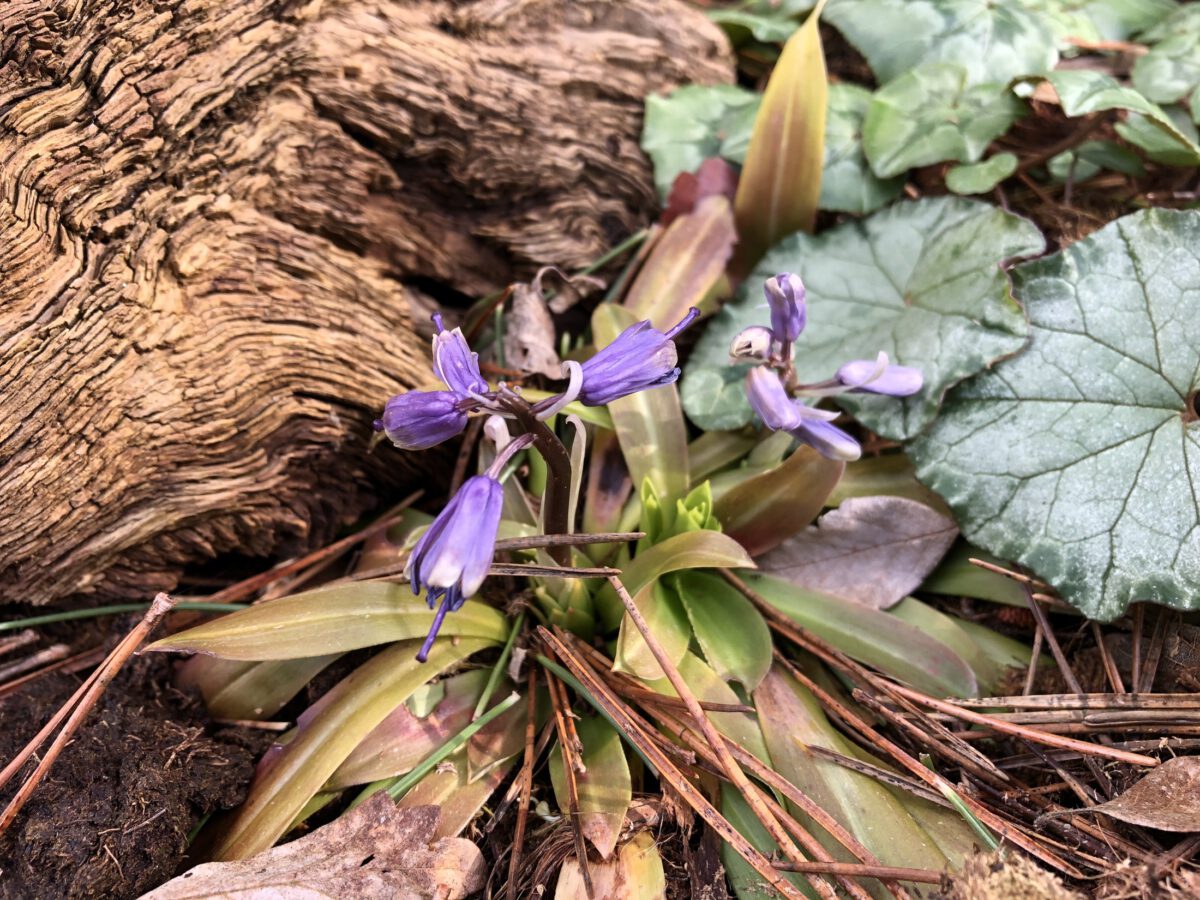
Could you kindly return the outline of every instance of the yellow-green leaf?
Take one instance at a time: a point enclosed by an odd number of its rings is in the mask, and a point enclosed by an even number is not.
[[[682,496],[688,488],[687,433],[677,388],[672,384],[644,390],[610,402],[608,408],[634,485],[640,485],[648,477],[657,491],[667,497]],[[623,330],[640,320],[628,309],[604,302],[593,313],[591,324],[597,347],[601,348],[612,342]]]
[[[418,687],[475,653],[496,642],[477,638],[438,638],[423,665],[414,658],[420,642],[402,641],[376,655],[335,687],[335,696],[299,731],[270,766],[252,785],[248,797],[224,830],[212,854],[215,860],[243,859],[271,847],[359,743]]]
[[[677,534],[645,550],[623,568],[621,581],[632,597],[649,583],[667,573],[692,568],[754,568],[755,564],[738,542],[720,532],[703,530]],[[610,630],[618,625],[624,612],[624,607],[610,585],[605,585],[596,595],[596,606],[605,628]]]
[[[817,23],[824,0],[786,43],[769,80],[756,119],[735,199],[735,217],[740,238],[735,259],[735,271],[748,272],[767,249],[787,234],[800,230],[812,232],[820,196],[828,89],[825,59]]]
[[[608,859],[615,848],[632,796],[631,774],[619,734],[605,719],[594,717],[577,720],[576,727],[583,749],[582,758],[586,771],[576,775],[579,806],[579,827],[604,859]],[[550,776],[559,809],[565,813],[570,809],[561,749],[556,746],[550,757]]]
[[[162,651],[190,651],[236,660],[280,660],[327,655],[380,644],[426,636],[435,615],[406,585],[367,581],[321,588],[251,607],[157,641],[146,649]],[[462,608],[446,617],[440,633],[448,637],[480,638],[501,644],[507,637],[510,624],[501,612],[483,603],[468,601]]]

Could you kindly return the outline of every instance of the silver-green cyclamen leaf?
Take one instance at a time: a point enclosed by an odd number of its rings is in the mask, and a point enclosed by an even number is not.
[[[729,344],[736,333],[748,325],[769,323],[762,293],[762,280],[778,272],[799,272],[808,290],[808,326],[797,342],[796,367],[802,381],[815,382],[831,377],[849,359],[872,359],[882,349],[896,363],[921,368],[926,383],[921,393],[905,400],[865,395],[843,395],[838,401],[871,429],[894,440],[911,438],[931,421],[947,388],[1022,348],[1028,328],[999,263],[1005,259],[1038,253],[1043,247],[1042,237],[1031,223],[985,203],[953,198],[939,198],[893,205],[864,220],[850,222],[816,236],[794,235],[780,242],[744,284],[736,301],[727,305],[712,322],[691,357],[681,390],[686,413],[701,427],[723,427],[706,424],[718,412],[723,423],[738,423],[738,416],[723,406],[716,411],[701,387],[720,384],[710,373],[727,365]],[[724,401],[740,400],[744,424],[751,416],[743,397],[725,390]]]
[[[824,19],[836,27],[866,57],[881,85],[926,62],[953,62],[967,67],[970,83],[1005,82],[1022,75],[1039,74],[1052,68],[1058,60],[1054,22],[1029,0],[831,0],[825,10]]]
[[[909,169],[948,160],[966,163],[977,162],[994,139],[1004,133],[1023,112],[1024,104],[1002,83],[969,84],[967,68],[954,63],[929,63],[906,72],[876,92],[868,108],[863,129],[863,148],[875,174],[881,177],[893,177]]]
[[[996,554],[1026,564],[1087,615],[1110,621],[1134,601],[1154,601],[1185,609],[1200,606],[1200,427],[1194,407],[1200,364],[1200,213],[1153,209],[1123,218],[1059,253],[1014,269],[1014,289],[1030,314],[1032,337],[1026,351],[954,390],[930,432],[910,445],[920,478],[949,501],[969,539]]]

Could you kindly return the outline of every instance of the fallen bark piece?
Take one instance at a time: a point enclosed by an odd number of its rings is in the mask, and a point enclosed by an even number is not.
[[[483,888],[487,870],[480,850],[469,840],[458,838],[429,839],[439,827],[440,811],[435,805],[402,809],[382,791],[356,809],[311,834],[245,860],[202,864],[143,896],[142,900],[309,900],[320,897],[395,897],[452,900],[467,896]]]
[[[429,313],[409,309],[414,292],[455,297],[486,294],[549,264],[577,270],[646,223],[657,204],[647,162],[638,147],[644,97],[685,82],[731,81],[730,51],[718,27],[680,0],[322,0],[0,0],[0,602],[44,604],[86,594],[96,599],[171,591],[184,567],[230,552],[247,558],[298,554],[321,544],[375,501],[378,485],[412,478],[413,456],[368,449],[372,422],[390,395],[429,380],[426,339],[416,329]]]

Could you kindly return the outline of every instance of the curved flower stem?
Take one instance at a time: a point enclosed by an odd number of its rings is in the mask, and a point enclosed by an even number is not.
[[[567,534],[571,531],[569,517],[571,482],[571,462],[569,453],[564,445],[544,422],[540,421],[529,404],[515,395],[501,394],[497,401],[513,416],[524,431],[533,437],[534,445],[546,463],[549,475],[543,502],[544,531],[549,534]],[[570,547],[561,545],[548,547],[547,551],[558,565],[569,566],[571,556]]]

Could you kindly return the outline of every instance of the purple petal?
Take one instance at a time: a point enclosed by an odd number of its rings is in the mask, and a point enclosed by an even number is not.
[[[771,310],[771,327],[776,339],[782,342],[794,342],[805,328],[806,320],[806,290],[799,275],[792,273],[782,273],[764,281],[764,292]]]
[[[751,368],[746,377],[746,393],[751,406],[767,428],[774,430],[791,430],[801,424],[801,413],[797,410],[797,405],[787,394],[778,374],[773,370],[764,366]]]
[[[427,392],[411,391],[391,398],[386,405],[380,424],[387,437],[399,448],[409,450],[429,449],[461,433],[467,425],[467,416],[461,407],[462,395],[446,391]]]
[[[807,420],[790,432],[796,439],[811,446],[824,456],[835,460],[850,461],[857,460],[861,455],[861,447],[853,437],[828,422],[815,420]]]
[[[600,406],[638,391],[675,382],[680,375],[676,348],[671,338],[689,325],[700,314],[693,307],[683,319],[664,334],[652,327],[649,321],[641,321],[625,329],[606,347],[582,364],[583,382],[578,399],[585,405]]]
[[[495,491],[502,491],[498,482],[484,475],[478,475],[467,480],[456,495],[454,508],[448,507],[438,518],[446,517],[447,524],[421,564],[421,581],[431,587],[448,588],[461,582],[464,571],[470,568],[475,571],[481,558],[489,568],[494,551],[495,525],[489,537],[481,517],[489,514],[489,501]]]
[[[442,329],[433,337],[433,353],[435,373],[452,390],[462,394],[481,393],[488,391],[487,381],[481,375],[478,364],[478,355],[472,352],[460,328],[456,328],[451,331]],[[435,320],[440,327],[440,315]]]
[[[923,385],[923,375],[919,369],[900,365],[886,365],[880,373],[877,362],[870,360],[856,360],[847,363],[838,369],[836,377],[843,384],[854,391],[882,394],[899,397],[912,395],[920,391]]]

